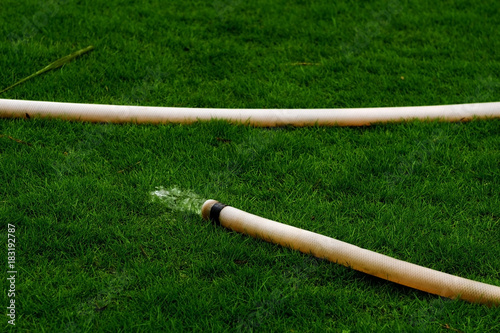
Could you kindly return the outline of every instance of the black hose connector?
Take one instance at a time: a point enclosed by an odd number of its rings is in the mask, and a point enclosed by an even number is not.
[[[210,210],[210,214],[209,217],[212,222],[217,225],[220,225],[219,215],[223,208],[228,206],[218,202],[214,204],[213,205]]]

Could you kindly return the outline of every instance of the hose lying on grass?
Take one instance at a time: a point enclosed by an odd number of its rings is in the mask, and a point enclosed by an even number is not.
[[[374,276],[423,291],[453,299],[457,298],[471,302],[500,306],[500,287],[463,278],[410,263],[377,253],[322,235],[263,218],[220,203],[214,200],[207,200],[202,207],[202,217],[234,231],[277,244],[337,263]]]
[[[364,126],[376,123],[407,121],[415,119],[428,120],[438,119],[444,121],[467,121],[476,118],[500,118],[500,102],[447,105],[403,107],[360,108],[342,109],[230,109],[196,108],[158,107],[88,104],[66,103],[0,99],[0,117],[7,118],[29,118],[33,117],[54,118],[77,121],[127,123],[181,123],[186,124],[214,119],[225,120],[232,123],[253,125],[257,127],[294,126]]]

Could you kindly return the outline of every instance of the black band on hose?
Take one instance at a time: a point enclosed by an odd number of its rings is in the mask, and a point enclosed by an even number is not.
[[[222,209],[228,205],[226,205],[217,202],[211,207],[209,219],[217,225],[220,225],[219,216]]]

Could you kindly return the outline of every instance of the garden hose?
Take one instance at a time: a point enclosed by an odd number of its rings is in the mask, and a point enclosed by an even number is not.
[[[323,259],[349,267],[361,272],[416,289],[452,299],[460,299],[475,303],[500,306],[500,287],[463,278],[417,265],[374,252],[319,234],[260,217],[229,206],[224,205],[214,200],[207,200],[202,207],[202,217],[226,228],[272,243],[278,244]]]
[[[214,119],[224,120],[231,123],[252,125],[257,127],[294,126],[365,126],[377,123],[407,121],[416,119],[427,120],[437,119],[443,121],[467,121],[476,118],[500,118],[500,102],[446,105],[399,107],[357,108],[339,109],[231,109],[160,107],[92,104],[87,104],[0,99],[0,117],[5,118],[57,118],[76,121],[126,123],[181,123],[186,124]]]

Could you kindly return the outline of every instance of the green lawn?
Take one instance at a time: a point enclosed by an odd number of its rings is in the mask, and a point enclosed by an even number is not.
[[[205,221],[195,212],[204,199],[214,199],[255,214],[326,235],[361,247],[455,275],[500,286],[500,119],[463,123],[415,122],[354,128],[253,128],[214,121],[187,126],[174,124],[158,126],[73,123],[56,120],[0,120],[0,239],[4,247],[4,287],[0,301],[5,313],[9,303],[7,263],[8,224],[16,226],[16,328],[2,315],[1,330],[25,332],[237,332],[396,332],[500,332],[500,309],[441,298],[359,273],[347,268],[219,228]],[[197,107],[264,108],[323,108],[426,105],[500,101],[500,6],[497,1],[374,1],[370,2],[328,1],[183,1],[53,0],[48,2],[4,0],[0,4],[0,90],[72,52],[93,44],[96,49],[67,65],[26,82],[5,93],[0,98],[72,102]],[[177,194],[178,198],[157,199],[150,193],[159,190]]]

